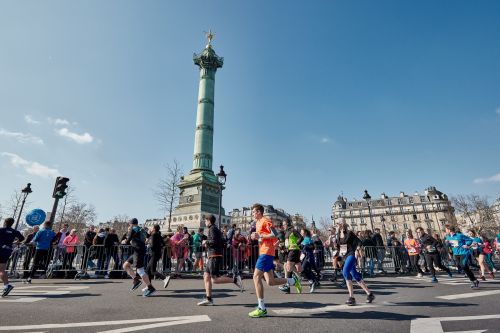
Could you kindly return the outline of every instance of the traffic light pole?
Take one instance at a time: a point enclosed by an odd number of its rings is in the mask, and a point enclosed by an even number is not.
[[[55,219],[55,217],[58,205],[59,199],[57,196],[54,201],[54,202],[50,218],[49,223],[50,221],[51,226],[53,226]]]

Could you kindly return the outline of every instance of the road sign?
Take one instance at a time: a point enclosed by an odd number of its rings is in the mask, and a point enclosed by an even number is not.
[[[39,209],[34,209],[26,215],[26,223],[31,226],[39,225],[43,223],[44,222],[46,217],[46,213],[43,210]]]

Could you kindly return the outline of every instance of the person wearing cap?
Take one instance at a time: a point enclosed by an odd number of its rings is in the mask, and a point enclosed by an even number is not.
[[[148,289],[143,292],[143,297],[150,297],[156,290],[152,285],[148,275],[145,271],[144,259],[146,254],[146,238],[145,234],[138,224],[138,220],[134,218],[129,221],[127,237],[123,242],[123,243],[131,246],[133,253],[125,262],[123,265],[124,270],[133,278],[133,284],[129,291],[136,290],[143,282],[147,285]],[[135,265],[135,273],[131,266]]]

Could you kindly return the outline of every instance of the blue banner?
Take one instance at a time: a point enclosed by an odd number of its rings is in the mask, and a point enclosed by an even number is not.
[[[40,225],[44,222],[46,218],[46,214],[43,210],[39,209],[34,209],[26,215],[26,223],[31,226]]]

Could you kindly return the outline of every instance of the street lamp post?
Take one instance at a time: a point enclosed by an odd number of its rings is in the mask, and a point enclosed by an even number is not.
[[[385,240],[387,241],[387,234],[385,222],[386,221],[384,216],[382,214],[381,218],[382,228],[383,228]]]
[[[371,225],[371,229],[373,233],[374,228],[373,223],[373,219],[372,217],[370,203],[371,197],[368,193],[367,190],[364,190],[364,192],[363,199],[367,202],[369,213],[370,221]]]
[[[29,194],[32,193],[31,184],[32,183],[28,183],[26,187],[22,190],[22,193],[24,193],[24,196],[17,220],[15,225],[15,229],[17,230],[19,222],[26,199]]]
[[[222,191],[224,188],[225,182],[226,184],[227,175],[224,170],[224,166],[222,165],[221,164],[219,173],[217,174],[219,187],[219,204],[218,211],[219,215],[218,220],[218,226],[219,230],[221,226],[221,217],[222,197]]]

